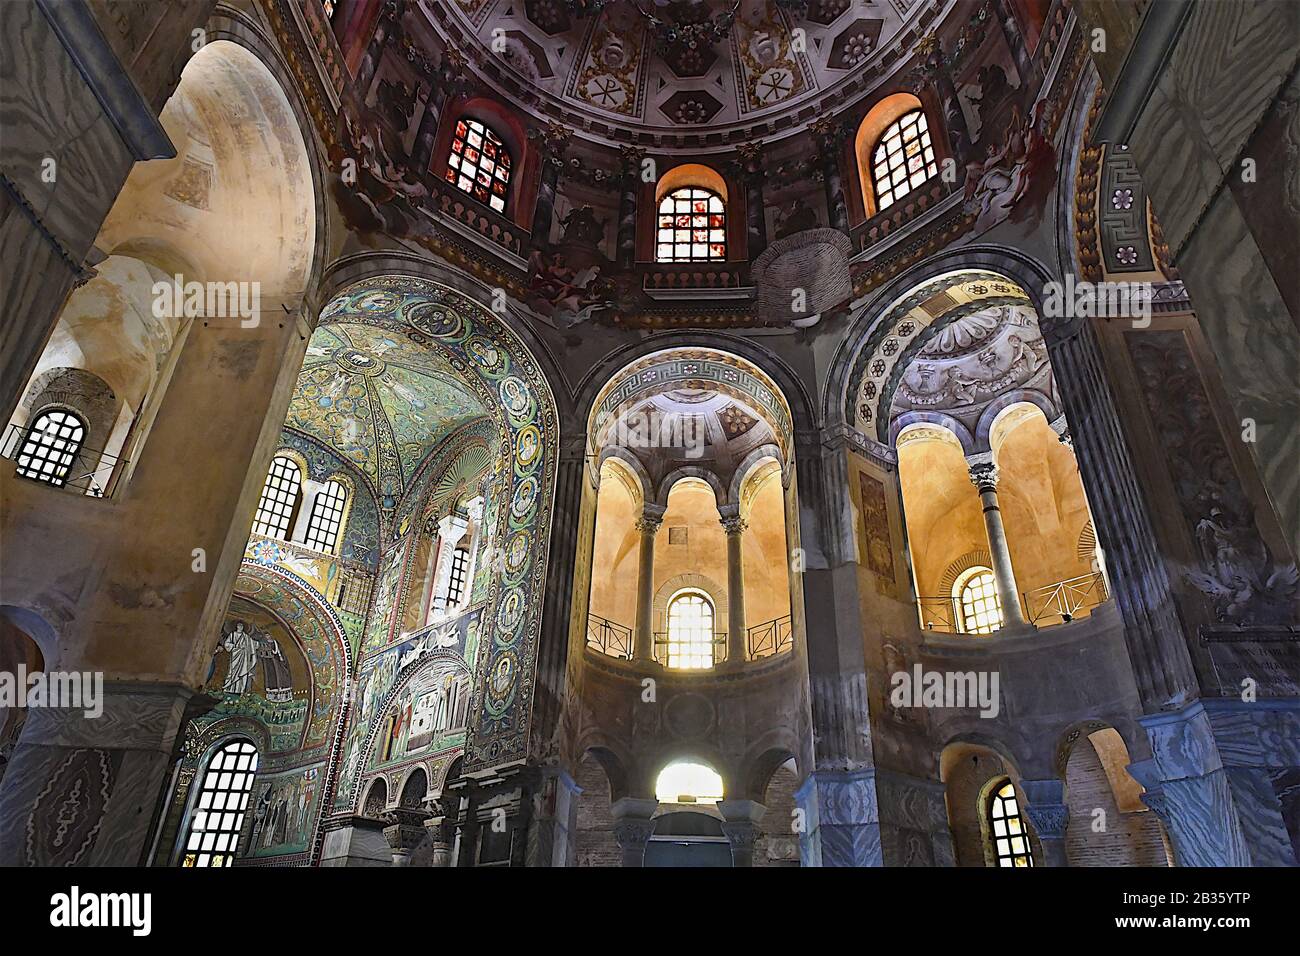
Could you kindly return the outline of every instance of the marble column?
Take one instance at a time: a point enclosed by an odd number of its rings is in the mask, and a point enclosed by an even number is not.
[[[751,262],[765,249],[768,241],[767,236],[763,187],[765,174],[762,163],[763,152],[761,143],[744,143],[737,147],[740,160],[740,169],[745,189],[746,213],[747,253]]]
[[[1146,715],[1139,718],[1151,743],[1153,757],[1130,765],[1127,770],[1148,791],[1142,799],[1162,817],[1179,866],[1250,866],[1252,862],[1246,836],[1208,715],[1199,700],[1179,710]]]
[[[429,818],[424,822],[432,852],[431,866],[437,868],[450,868],[454,837],[454,828],[449,815],[445,813],[443,808],[435,804],[434,812],[438,814]]]
[[[564,158],[570,135],[568,129],[553,122],[543,130],[530,130],[529,137],[539,151],[541,158],[540,174],[531,229],[532,247],[546,250],[550,245],[550,235],[559,180],[563,170]]]
[[[1026,800],[1026,805],[1023,810],[1038,839],[1042,852],[1042,859],[1035,859],[1036,865],[1052,867],[1064,867],[1068,865],[1065,850],[1065,838],[1070,812],[1064,801],[1064,782],[1057,778],[1039,780],[1022,780],[1020,786]]]
[[[763,805],[753,801],[743,800],[724,800],[717,805],[725,820],[721,826],[730,843],[733,867],[752,867],[756,840],[759,834],[759,823],[766,809]]]
[[[422,844],[428,835],[424,824],[430,814],[421,810],[398,808],[384,814],[383,819],[386,824],[384,834],[392,851],[392,866],[397,867],[409,866],[412,853]]]
[[[874,770],[842,772],[827,770],[813,772],[796,794],[797,807],[801,812],[801,864],[807,866],[862,867],[883,865],[879,812]]]
[[[656,800],[625,797],[614,802],[610,808],[614,820],[613,833],[622,853],[622,867],[643,867],[647,842],[655,829],[651,818],[658,805]]]
[[[449,46],[444,52],[441,63],[431,78],[429,91],[412,150],[411,168],[416,177],[425,174],[433,157],[433,152],[445,107],[449,99],[458,89],[463,81],[465,58],[461,52]]]
[[[803,615],[808,664],[809,702],[812,722],[813,768],[796,796],[800,812],[795,822],[800,839],[801,861],[804,866],[882,866],[882,851],[866,668],[863,657],[857,534],[849,491],[853,482],[843,440],[826,442],[820,435],[797,438],[794,458],[797,470],[797,544],[804,558],[792,590],[792,608],[796,622]]]
[[[591,574],[590,559],[580,563],[578,554],[590,555],[594,540],[595,491],[588,480],[585,433],[560,435],[559,451],[542,618],[537,646],[532,707],[532,738],[537,742],[536,759],[544,765],[564,766],[576,720],[567,711],[577,705],[579,688],[571,685],[581,680],[581,669],[574,673],[569,672],[570,624],[575,612],[584,629],[588,619]]]
[[[1130,661],[1144,710],[1156,711],[1175,699],[1192,699],[1196,694],[1196,681],[1166,567],[1157,549],[1157,540],[1146,499],[1137,479],[1094,330],[1089,320],[1043,318],[1042,325],[1055,381],[1062,394],[1071,427],[1072,444],[1101,547],[1105,550],[1108,581],[1124,622]]]
[[[636,240],[637,206],[640,189],[640,169],[646,153],[641,148],[624,146],[620,148],[621,162],[620,199],[617,238],[617,261],[620,268],[629,269],[635,264]]]
[[[846,134],[839,121],[831,117],[824,117],[815,121],[811,127],[819,152],[819,169],[825,192],[829,226],[848,234],[850,230],[840,159],[841,146]]]
[[[388,44],[400,34],[400,19],[404,10],[405,0],[384,0],[379,13],[374,33],[359,64],[354,85],[359,100],[364,101],[383,55],[384,50]]]
[[[654,591],[654,551],[656,534],[662,524],[664,511],[656,506],[646,505],[642,515],[636,522],[636,527],[640,534],[636,620],[634,635],[634,660],[649,661],[654,659],[653,623],[652,618]]]
[[[729,665],[742,666],[747,658],[747,638],[745,608],[745,591],[743,567],[743,536],[748,527],[747,523],[738,513],[724,513],[720,520],[725,532],[727,544],[727,579],[728,625],[726,661]],[[724,511],[729,508],[733,512],[738,512],[737,506],[723,506]]]
[[[527,845],[525,859],[529,867],[568,867],[576,864],[576,833],[578,800],[581,790],[568,772],[559,766],[545,766],[527,773],[526,790],[532,810],[528,820]]]
[[[191,691],[181,685],[116,681],[104,683],[99,716],[89,716],[80,708],[31,708],[0,786],[0,866],[134,866],[146,863],[153,812],[167,783],[171,758]],[[159,848],[160,858],[166,858],[172,847]]]
[[[996,488],[999,476],[997,467],[992,462],[971,464],[969,468],[970,480],[978,490],[980,495],[993,569],[1002,610],[1004,626],[1014,627],[1023,626],[1025,622],[1005,531],[1001,515]]]

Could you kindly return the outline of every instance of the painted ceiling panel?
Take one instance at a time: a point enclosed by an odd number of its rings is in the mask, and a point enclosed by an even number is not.
[[[487,414],[481,402],[461,382],[458,373],[437,354],[416,344],[400,332],[354,323],[323,325],[312,336],[285,425],[319,441],[355,465],[373,483],[379,497],[398,499],[423,459],[452,431]]]

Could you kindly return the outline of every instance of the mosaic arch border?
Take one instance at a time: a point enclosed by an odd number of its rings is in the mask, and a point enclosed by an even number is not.
[[[343,708],[351,688],[354,660],[346,629],[326,599],[308,583],[281,568],[246,559],[242,562],[232,597],[254,604],[272,615],[297,639],[312,673],[312,691],[311,712],[299,747],[300,753],[323,745],[328,746],[330,755],[337,748]],[[322,686],[318,679],[326,667],[333,667],[334,680],[331,685]],[[332,716],[322,710],[326,690],[332,691]],[[268,599],[267,588],[274,594],[274,599]]]
[[[482,645],[475,663],[465,766],[467,772],[526,759],[549,547],[550,523],[557,467],[559,425],[554,396],[538,361],[513,329],[468,294],[436,281],[408,275],[382,274],[353,281],[334,293],[321,312],[319,325],[351,320],[401,332],[417,343],[440,351],[490,409],[501,409],[510,456],[509,483],[504,489],[495,536],[504,549],[503,573],[493,577],[483,617],[492,624],[490,639]]]
[[[1010,283],[1014,291],[968,304],[975,310],[1001,304],[1020,304],[1032,308],[1046,339],[1065,331],[1043,320],[1041,302],[1043,285],[1058,278],[1036,258],[1017,249],[995,246],[978,246],[942,253],[905,272],[881,289],[856,311],[832,358],[822,405],[827,427],[842,423],[867,438],[888,444],[887,414],[884,430],[880,431],[880,404],[891,389],[882,387],[939,328],[937,321],[919,325],[908,334],[900,336],[906,313],[961,278]],[[892,333],[899,346],[877,373],[867,378],[867,364]],[[876,435],[860,422],[858,412],[864,398],[871,409]],[[869,380],[876,381],[876,395],[862,395]],[[954,309],[942,314],[943,319],[958,314]]]

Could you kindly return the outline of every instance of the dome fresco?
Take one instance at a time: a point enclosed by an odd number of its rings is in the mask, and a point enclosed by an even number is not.
[[[505,89],[516,87],[554,107],[579,110],[590,123],[664,133],[706,127],[709,133],[776,118],[856,80],[908,34],[924,13],[932,16],[947,5],[931,0],[887,0],[863,6],[844,0],[812,0],[800,18],[778,0],[615,0],[605,3],[567,3],[562,0],[436,0],[426,5],[432,11],[445,9],[458,27],[474,39],[463,46],[472,61]],[[492,60],[504,62],[504,72]]]

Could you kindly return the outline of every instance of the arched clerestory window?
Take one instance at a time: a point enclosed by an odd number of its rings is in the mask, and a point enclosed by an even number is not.
[[[973,567],[959,577],[954,587],[954,602],[957,608],[961,632],[971,634],[990,634],[1002,626],[1002,613],[994,575],[991,569],[984,567]]]
[[[938,168],[927,120],[923,110],[915,109],[904,114],[887,126],[873,149],[871,161],[871,175],[877,211],[882,211],[938,173]]]
[[[463,117],[456,123],[447,161],[446,180],[481,203],[500,213],[505,214],[513,169],[513,160],[507,147],[499,135],[479,120]]]
[[[671,262],[725,261],[726,257],[726,217],[724,200],[716,191],[700,186],[685,186],[668,192],[659,202],[656,244],[656,262]]]
[[[331,479],[322,486],[315,496],[304,539],[305,546],[331,554],[336,550],[342,529],[348,494],[346,486],[338,480]]]
[[[236,857],[259,758],[258,750],[249,740],[232,739],[222,743],[213,754],[205,770],[189,819],[181,865],[185,867],[230,867]]]
[[[668,668],[698,669],[714,667],[715,662],[714,653],[716,645],[714,627],[715,612],[712,602],[702,591],[687,590],[679,593],[670,600],[667,611],[667,628],[662,660]]]
[[[988,838],[998,867],[1030,867],[1034,865],[1028,832],[1020,812],[1014,786],[1008,778],[990,790],[987,810]]]
[[[70,410],[59,408],[49,408],[37,415],[25,436],[17,458],[16,473],[20,476],[62,487],[67,481],[74,462],[77,458],[86,435],[86,423],[80,416]]]
[[[294,460],[284,455],[278,455],[272,459],[269,472],[260,497],[252,529],[254,534],[287,540],[297,512],[301,487],[301,470]]]

